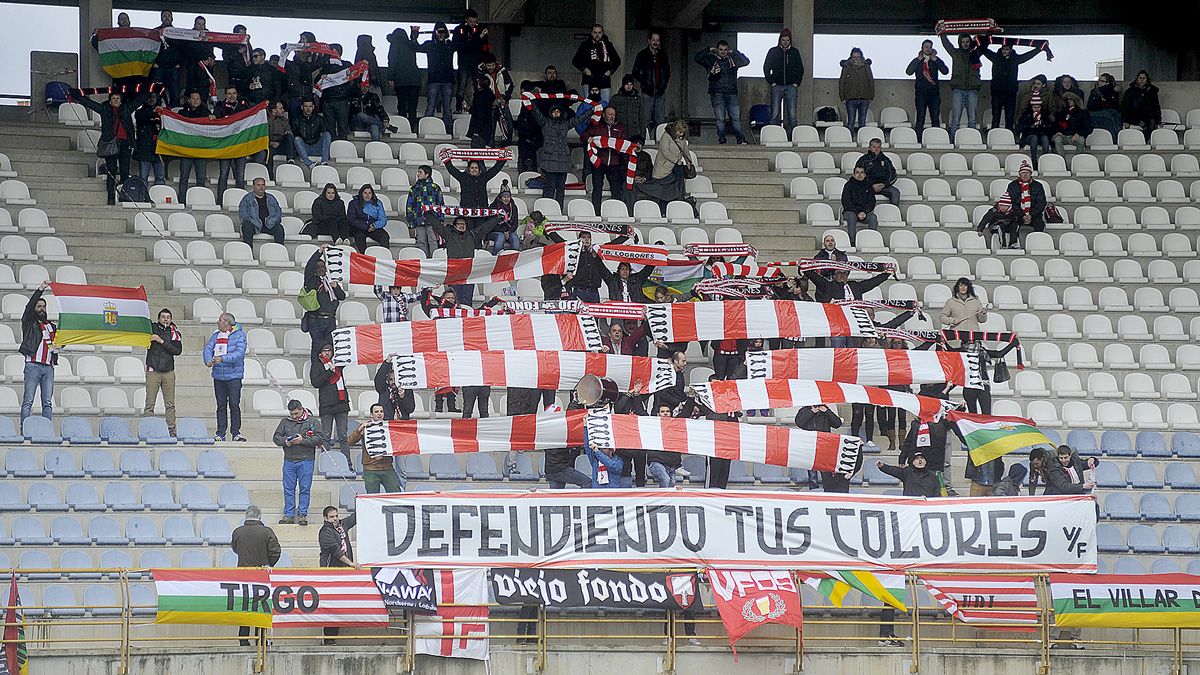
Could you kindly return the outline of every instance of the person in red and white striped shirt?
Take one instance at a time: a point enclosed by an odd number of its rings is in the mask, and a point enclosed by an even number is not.
[[[41,415],[47,419],[52,419],[52,399],[54,379],[54,368],[58,359],[57,349],[52,345],[57,328],[48,318],[46,301],[42,297],[51,282],[45,280],[30,298],[22,315],[22,340],[18,351],[25,356],[23,400],[20,415],[21,422],[31,415],[35,392],[40,389],[41,399]]]

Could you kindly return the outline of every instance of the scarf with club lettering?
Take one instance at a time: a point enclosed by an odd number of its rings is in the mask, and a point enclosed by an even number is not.
[[[516,313],[505,307],[490,307],[476,308],[457,306],[459,307],[439,307],[431,308],[428,313],[430,319],[459,318],[463,318],[511,314]]]
[[[601,303],[583,303],[579,310],[579,315],[602,318],[619,319],[631,319],[640,320],[644,318],[646,305],[641,303],[633,302],[610,301]]]
[[[335,59],[341,58],[335,49],[327,43],[317,42],[310,42],[308,43],[286,43],[281,46],[281,51],[279,60],[281,64],[286,63],[288,56],[294,52],[305,53],[313,53],[323,55]]]
[[[934,330],[916,330],[910,331],[901,329],[887,328],[876,328],[881,339],[897,339],[915,343],[925,343],[944,344],[945,340],[940,331]]]
[[[370,87],[369,68],[369,62],[362,60],[342,70],[326,75],[318,80],[313,87],[313,95],[319,99],[324,90],[351,82],[355,80],[360,80],[360,88],[364,90]]]
[[[692,243],[684,245],[683,251],[686,256],[694,257],[757,256],[757,249],[748,243],[717,243],[713,244]]]
[[[421,211],[433,211],[441,214],[444,216],[462,216],[468,218],[484,218],[494,216],[499,216],[503,222],[507,222],[508,218],[508,214],[507,210],[499,208],[471,208],[447,205],[433,204],[425,204],[421,206]]]
[[[118,86],[80,88],[76,89],[82,96],[105,95],[115,93],[126,95],[136,95],[148,91],[155,93],[159,93],[165,90],[165,86],[160,83],[151,83],[147,84],[129,85]]]
[[[162,39],[222,44],[236,44],[241,45],[249,43],[250,37],[248,33],[225,33],[202,30],[187,29],[170,27],[160,29]]]
[[[847,261],[808,259],[803,259],[795,261],[763,263],[764,265],[774,267],[796,267],[801,271],[841,271],[854,272],[858,271],[876,274],[883,272],[894,272],[898,269],[895,263],[887,262]]]
[[[590,123],[598,123],[602,117],[603,107],[599,102],[593,102],[578,94],[560,93],[544,93],[522,92],[522,105],[528,110],[533,109],[533,100],[552,100],[575,101],[587,103],[593,106],[592,114],[590,118]]]
[[[444,163],[447,159],[463,161],[512,161],[512,151],[506,148],[442,148],[439,153],[439,159]]]
[[[867,308],[888,309],[899,309],[909,311],[913,311],[917,313],[918,318],[924,319],[924,314],[918,310],[916,306],[917,300],[881,300],[855,299],[853,300],[832,300],[833,304],[848,306]]]
[[[543,224],[544,233],[563,232],[582,232],[601,233],[622,236],[627,236],[633,233],[633,225],[629,223],[597,222],[591,223],[571,223],[547,222]]]
[[[629,140],[616,138],[609,136],[592,136],[589,140],[586,150],[589,161],[596,167],[600,167],[601,159],[599,150],[608,149],[628,156],[625,190],[632,190],[635,182],[637,167],[637,144]]]
[[[1004,351],[1015,349],[1017,354],[1017,369],[1024,369],[1022,350],[1018,334],[1010,332],[978,331],[943,329],[941,332],[944,339],[948,341],[953,340],[965,343],[978,341],[1007,343],[1008,347]]]
[[[694,284],[691,290],[698,295],[714,298],[725,298],[742,299],[763,298],[769,296],[766,288],[757,282],[746,279],[730,278],[708,278]]]
[[[1047,61],[1053,60],[1053,53],[1051,52],[1048,39],[1024,38],[1008,37],[997,35],[977,35],[974,39],[976,45],[980,48],[991,45],[996,45],[1014,47],[1029,47],[1046,52]]]

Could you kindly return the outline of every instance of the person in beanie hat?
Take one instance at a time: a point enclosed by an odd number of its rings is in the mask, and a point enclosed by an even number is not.
[[[1008,248],[1017,249],[1021,248],[1018,237],[1019,227],[1024,226],[1038,232],[1045,231],[1044,214],[1046,203],[1045,190],[1041,183],[1032,179],[1033,169],[1028,161],[1022,161],[1016,180],[1011,181],[1006,192],[1011,205]]]
[[[519,251],[521,247],[519,232],[518,212],[512,198],[509,181],[504,179],[498,196],[490,203],[490,208],[503,210],[506,215],[500,217],[486,238],[493,239],[492,254],[497,255],[506,248]]]
[[[645,138],[642,125],[642,101],[640,92],[636,89],[636,82],[632,75],[625,75],[622,79],[621,86],[610,99],[609,106],[616,112],[616,122],[624,128],[630,140],[640,144],[644,142]]]
[[[781,124],[781,119],[788,133],[796,126],[796,106],[798,85],[802,82],[805,71],[800,53],[793,45],[792,34],[789,28],[784,28],[780,33],[777,46],[771,48],[767,53],[763,66],[764,76],[771,90],[771,105],[772,113],[771,124]]]
[[[904,496],[929,497],[937,497],[940,493],[940,486],[936,473],[928,468],[928,463],[923,451],[917,450],[909,453],[909,464],[905,466],[894,466],[885,464],[882,460],[876,460],[876,467],[885,474],[892,476],[901,480]]]

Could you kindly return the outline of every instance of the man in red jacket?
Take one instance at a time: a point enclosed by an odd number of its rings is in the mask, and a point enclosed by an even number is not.
[[[592,170],[592,202],[595,212],[600,214],[604,181],[607,179],[613,200],[625,201],[630,192],[625,189],[627,160],[626,155],[615,150],[605,148],[597,151],[601,163]],[[581,140],[586,147],[592,137],[626,140],[626,130],[621,124],[616,122],[617,110],[610,106],[605,108],[601,121],[590,124],[581,136]]]

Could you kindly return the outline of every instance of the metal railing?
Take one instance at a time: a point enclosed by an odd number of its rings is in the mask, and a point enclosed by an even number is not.
[[[137,583],[149,584],[147,570],[89,569],[11,569],[18,576],[25,640],[31,659],[44,650],[77,650],[118,655],[118,675],[128,674],[131,655],[137,649],[226,645],[244,639],[254,650],[254,672],[264,672],[273,647],[329,639],[396,648],[403,658],[403,670],[415,672],[414,615],[394,615],[388,629],[343,629],[335,638],[312,630],[251,631],[248,637],[239,636],[232,626],[196,626],[154,623],[156,605],[138,604],[130,589]],[[1054,646],[1077,645],[1170,654],[1172,675],[1182,675],[1184,656],[1200,647],[1200,642],[1184,640],[1184,629],[1091,629],[1087,637],[1056,638],[1047,574],[1033,575],[1037,592],[1037,625],[1022,631],[1007,623],[962,622],[949,615],[940,604],[919,592],[924,586],[915,573],[906,576],[909,613],[888,626],[879,620],[880,604],[845,604],[839,608],[824,600],[804,605],[804,630],[770,625],[746,637],[738,647],[791,653],[795,658],[793,672],[801,672],[806,646],[864,647],[879,639],[874,633],[884,626],[894,631],[908,626],[912,673],[920,673],[921,657],[931,649],[990,646],[1037,654],[1040,674],[1051,673]],[[487,625],[487,636],[454,639],[486,639],[533,647],[535,671],[543,672],[554,646],[569,642],[629,644],[634,641],[663,643],[663,671],[673,672],[680,640],[698,639],[702,646],[724,646],[729,643],[713,604],[690,616],[678,611],[644,610],[597,610],[592,614],[557,612],[538,606],[534,615],[515,616],[518,607],[491,604],[489,617],[470,620]],[[113,586],[116,602],[105,604],[42,604],[43,587],[65,584]],[[1031,608],[989,608],[988,612],[1032,613]],[[9,576],[0,572],[0,586],[7,588]],[[8,604],[0,606],[0,620],[7,616]],[[0,645],[13,641],[4,639],[0,629]],[[659,571],[691,572],[686,568]]]

